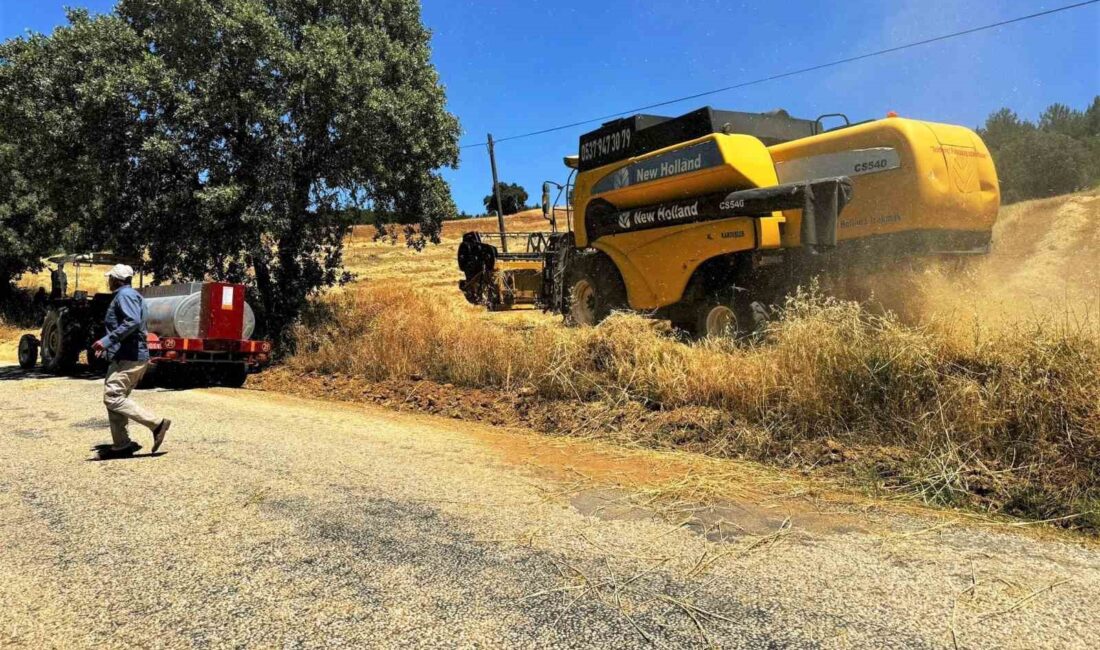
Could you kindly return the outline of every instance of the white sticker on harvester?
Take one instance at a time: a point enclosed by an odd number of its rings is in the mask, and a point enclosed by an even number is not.
[[[785,183],[841,176],[856,176],[886,171],[900,168],[900,158],[896,150],[890,147],[879,147],[838,152],[806,157],[777,163],[776,168],[779,183]]]
[[[225,286],[222,290],[222,310],[232,310],[234,301],[234,288],[230,286]]]

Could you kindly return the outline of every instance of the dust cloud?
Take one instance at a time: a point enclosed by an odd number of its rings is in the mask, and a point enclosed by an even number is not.
[[[988,328],[1018,327],[1037,322],[1060,325],[1079,332],[1100,333],[1100,190],[1025,202],[1003,207],[994,228],[992,253],[971,258],[906,261],[860,276],[847,276],[841,293],[895,313],[914,325],[931,320],[952,320],[961,325]]]

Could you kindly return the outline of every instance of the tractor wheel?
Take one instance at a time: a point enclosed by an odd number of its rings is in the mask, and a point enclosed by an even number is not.
[[[38,338],[31,334],[25,334],[20,339],[18,347],[18,359],[20,367],[25,370],[31,370],[36,366],[39,348]]]
[[[569,324],[579,326],[595,326],[608,317],[612,311],[627,308],[626,290],[618,270],[608,258],[587,256],[578,259],[577,267],[566,287],[566,319]]]
[[[64,374],[71,371],[76,364],[80,353],[80,346],[76,344],[73,327],[68,315],[68,309],[64,307],[56,311],[49,311],[44,320],[41,336],[41,357],[43,369],[52,374]]]

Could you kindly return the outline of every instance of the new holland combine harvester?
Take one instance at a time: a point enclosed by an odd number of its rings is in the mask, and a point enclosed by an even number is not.
[[[869,261],[888,263],[908,256],[987,253],[1000,200],[996,173],[987,148],[975,133],[963,127],[895,117],[852,124],[841,114],[810,120],[792,118],[783,111],[758,115],[704,108],[676,118],[642,115],[612,121],[580,138],[579,155],[564,159],[571,169],[566,231],[559,233],[546,184],[542,204],[552,231],[536,233],[466,233],[459,248],[458,263],[466,278],[459,284],[469,301],[498,310],[529,303],[565,315],[573,324],[596,324],[615,309],[630,309],[668,320],[698,337],[752,330],[786,291],[819,272]],[[824,119],[843,119],[843,125],[825,131]]]

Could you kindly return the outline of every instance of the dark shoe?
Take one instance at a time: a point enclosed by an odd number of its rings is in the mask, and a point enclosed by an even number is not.
[[[171,420],[164,418],[161,422],[154,430],[154,444],[150,452],[155,454],[162,444],[166,434],[171,425]]]
[[[99,455],[101,459],[109,459],[130,457],[142,449],[141,445],[135,442],[131,441],[128,446],[121,448],[108,447],[99,450]]]

